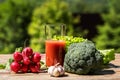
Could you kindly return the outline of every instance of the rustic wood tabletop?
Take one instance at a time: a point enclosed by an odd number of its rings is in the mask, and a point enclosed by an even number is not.
[[[110,62],[109,66],[110,67],[99,72],[97,73],[99,74],[93,75],[79,75],[67,73],[65,73],[65,76],[61,77],[51,77],[47,72],[35,73],[23,73],[15,74],[11,73],[8,71],[4,70],[0,70],[0,80],[120,80],[120,54],[116,54],[115,59],[115,60]],[[0,64],[2,63],[6,63],[11,56],[12,58],[12,55],[10,54],[0,54]],[[42,58],[43,61],[45,58]]]

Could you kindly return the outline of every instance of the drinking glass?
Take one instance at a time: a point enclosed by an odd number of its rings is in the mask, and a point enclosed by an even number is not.
[[[54,40],[52,39],[54,35],[55,36],[65,36],[65,25],[60,25],[58,29],[57,26],[52,26],[54,25],[50,26],[52,25],[47,26],[49,25],[45,26],[45,32],[46,36],[45,47],[46,60],[46,64],[48,67],[51,66],[56,65],[54,64],[61,63],[59,64],[63,66],[65,54],[65,41],[61,40]]]

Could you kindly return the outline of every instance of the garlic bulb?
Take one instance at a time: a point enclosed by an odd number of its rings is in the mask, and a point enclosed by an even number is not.
[[[54,66],[50,66],[48,69],[48,74],[50,74],[52,76],[56,77],[63,76],[65,72],[63,67],[58,63]]]

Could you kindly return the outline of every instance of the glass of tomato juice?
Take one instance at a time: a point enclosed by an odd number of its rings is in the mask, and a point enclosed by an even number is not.
[[[64,25],[59,26],[61,25],[54,25],[56,24],[52,25],[46,25],[45,28],[45,36],[46,34],[45,46],[46,60],[46,65],[47,67],[52,66],[58,63],[61,63],[59,64],[63,66],[65,53],[65,41],[61,40],[52,40],[52,38],[54,35],[59,36],[64,36],[65,34],[66,26]]]
[[[46,40],[45,45],[46,51],[45,49],[46,55],[46,65],[49,66],[47,67],[52,66],[56,64],[59,63],[61,63],[59,64],[63,66],[65,53],[65,41],[61,40]]]

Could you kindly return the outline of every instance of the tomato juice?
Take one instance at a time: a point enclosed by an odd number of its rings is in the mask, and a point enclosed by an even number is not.
[[[46,58],[46,64],[48,67],[51,66],[56,65],[54,64],[60,63],[63,67],[65,53],[65,41],[57,40],[46,40],[45,46],[46,50],[45,48]]]

